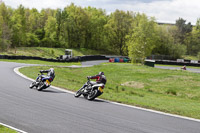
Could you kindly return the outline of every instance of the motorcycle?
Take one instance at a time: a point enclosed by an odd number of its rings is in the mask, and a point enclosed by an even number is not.
[[[99,84],[93,81],[90,81],[89,77],[85,87],[81,88],[76,92],[74,96],[77,97],[81,96],[82,95],[88,100],[94,100],[94,99],[102,94],[103,94],[103,90],[105,86],[106,85],[102,83],[100,84]]]
[[[37,81],[32,82],[29,87],[31,89],[34,87],[36,87],[37,90],[40,91],[47,88],[51,85],[51,83],[50,79],[46,78],[45,74],[44,76],[43,73],[40,74],[38,74],[38,76],[36,80]]]

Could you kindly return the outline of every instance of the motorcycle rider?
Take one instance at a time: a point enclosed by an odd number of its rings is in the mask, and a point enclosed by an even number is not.
[[[40,70],[40,73],[47,73],[47,76],[43,77],[42,80],[43,81],[48,79],[51,83],[53,81],[55,77],[55,73],[54,68],[51,68],[47,70]],[[38,80],[40,76],[38,77],[37,77],[35,85],[37,87],[39,83]]]
[[[94,76],[89,76],[86,78],[92,79],[96,79],[96,83],[99,84],[101,83],[106,84],[107,80],[104,74],[104,72],[98,72],[100,73]]]
[[[48,79],[51,83],[53,81],[55,77],[55,73],[54,68],[51,68],[47,70],[40,70],[40,73],[47,73],[47,76],[44,78],[42,79],[44,80]]]
[[[100,84],[103,83],[105,85],[107,81],[106,76],[105,77],[104,72],[98,72],[100,73],[94,76],[87,76],[88,79],[96,79],[96,84]],[[87,85],[87,83],[85,83],[82,88],[86,87]],[[91,81],[90,83],[92,84]]]

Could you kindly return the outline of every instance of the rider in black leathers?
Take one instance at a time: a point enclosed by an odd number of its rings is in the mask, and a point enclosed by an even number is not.
[[[100,73],[94,76],[89,76],[86,78],[91,79],[96,79],[96,83],[99,84],[104,83],[102,84],[106,84],[107,80],[105,74],[104,76],[104,72],[98,72]],[[83,88],[87,86],[89,84],[85,83],[82,87]]]

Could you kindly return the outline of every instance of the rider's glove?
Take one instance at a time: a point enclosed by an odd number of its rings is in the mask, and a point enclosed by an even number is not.
[[[87,76],[88,79],[92,78],[90,77],[92,76]]]
[[[43,70],[40,70],[40,73],[43,73]]]

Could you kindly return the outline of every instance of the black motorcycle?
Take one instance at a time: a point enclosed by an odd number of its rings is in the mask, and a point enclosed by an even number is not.
[[[89,77],[85,87],[81,88],[76,92],[74,96],[77,97],[81,96],[82,94],[86,99],[91,100],[93,100],[97,97],[101,95],[103,92],[103,90],[105,86],[105,84],[101,83],[99,84],[95,82],[91,81],[90,81]]]
[[[32,82],[29,87],[32,89],[34,87],[36,87],[37,90],[40,91],[47,88],[51,85],[51,81],[48,79],[50,78],[48,78],[44,75],[43,74],[43,73],[39,74],[38,75],[38,76],[36,80],[37,81]]]

